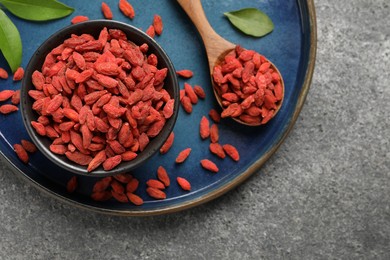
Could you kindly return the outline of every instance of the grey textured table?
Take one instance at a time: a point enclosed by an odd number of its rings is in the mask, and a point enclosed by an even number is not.
[[[390,37],[390,0],[356,0],[352,1],[316,0],[318,30],[318,47],[316,68],[311,89],[301,114],[292,132],[278,151],[259,172],[238,188],[218,199],[204,205],[172,215],[142,218],[129,218],[101,215],[71,207],[49,197],[17,178],[8,167],[0,163],[0,259],[252,259],[390,259]]]

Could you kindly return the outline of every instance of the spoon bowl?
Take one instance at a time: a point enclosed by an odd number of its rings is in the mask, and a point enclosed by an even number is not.
[[[224,108],[222,102],[223,100],[216,87],[216,85],[213,79],[213,72],[215,67],[221,64],[224,60],[226,55],[236,48],[236,44],[228,41],[215,32],[208,21],[204,11],[200,0],[176,0],[189,17],[197,29],[203,41],[206,51],[214,94],[219,105]],[[279,75],[282,89],[282,98],[276,103],[276,107],[271,118],[275,116],[280,109],[283,101],[284,93],[284,82],[281,73],[273,63],[263,56],[268,63],[270,63],[270,68]],[[236,117],[232,117],[232,119],[239,123],[250,126],[257,126],[265,123],[257,122],[246,122]]]

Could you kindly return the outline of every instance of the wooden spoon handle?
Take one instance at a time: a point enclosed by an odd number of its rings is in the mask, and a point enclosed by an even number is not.
[[[210,65],[210,69],[212,69],[219,56],[228,49],[232,49],[236,46],[234,44],[226,40],[216,33],[208,21],[204,11],[200,0],[176,0],[187,14],[197,29],[203,40],[207,53]]]

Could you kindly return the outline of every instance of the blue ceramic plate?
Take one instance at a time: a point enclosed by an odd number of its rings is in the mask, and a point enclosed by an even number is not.
[[[242,126],[231,120],[223,120],[219,125],[221,144],[229,143],[237,147],[242,159],[237,163],[228,158],[222,160],[209,153],[209,140],[202,140],[199,135],[199,121],[203,115],[207,115],[210,109],[218,107],[211,88],[207,60],[203,44],[195,28],[175,0],[160,0],[159,5],[155,5],[155,1],[131,1],[136,12],[135,20],[129,20],[118,9],[116,0],[105,0],[112,8],[115,20],[129,23],[144,30],[151,24],[154,14],[162,15],[164,23],[164,31],[162,35],[155,38],[167,52],[177,70],[188,69],[194,71],[194,77],[186,81],[193,85],[200,85],[205,89],[207,97],[194,106],[192,114],[187,114],[181,109],[174,129],[175,143],[166,155],[156,154],[150,162],[133,171],[133,175],[141,181],[137,192],[146,202],[141,206],[135,206],[114,201],[96,202],[90,199],[91,189],[98,178],[79,176],[79,187],[73,195],[66,192],[65,185],[73,175],[57,167],[40,153],[32,154],[28,165],[23,164],[15,155],[12,145],[29,138],[19,113],[13,113],[6,116],[0,114],[0,153],[15,171],[19,175],[37,187],[60,199],[73,205],[105,213],[121,215],[149,215],[167,213],[185,209],[206,202],[223,194],[241,183],[260,168],[264,163],[276,150],[290,131],[302,107],[309,89],[314,68],[316,49],[316,21],[313,0],[288,0],[266,1],[254,0],[232,1],[202,1],[205,12],[213,28],[223,37],[246,48],[255,50],[265,55],[280,69],[285,81],[285,96],[283,106],[277,115],[266,126],[252,127]],[[85,15],[92,19],[101,19],[100,1],[92,1],[87,4],[83,1],[63,0],[63,2],[75,8],[75,12],[69,17],[51,22],[35,23],[19,19],[11,14],[7,13],[20,31],[23,43],[23,61],[22,66],[26,66],[31,56],[43,41],[56,31],[70,24],[71,17],[78,15]],[[262,38],[248,37],[232,27],[222,13],[247,7],[256,7],[268,14],[276,26],[272,33]],[[166,190],[167,200],[154,200],[145,193],[145,181],[151,178],[156,178],[156,171],[159,165],[164,166],[170,174],[172,183]],[[206,157],[216,162],[220,170],[216,175],[202,169],[199,162]],[[180,151],[188,147],[192,147],[192,153],[186,162],[179,165],[175,164],[175,158]],[[185,177],[192,183],[192,189],[189,193],[181,190],[175,182],[177,176]],[[20,83],[13,83],[11,79],[0,81],[1,89],[20,89]],[[0,56],[0,67],[7,67],[4,57]],[[180,78],[181,87],[186,82]]]

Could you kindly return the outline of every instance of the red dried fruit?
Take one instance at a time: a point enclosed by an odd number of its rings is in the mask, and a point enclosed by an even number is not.
[[[164,183],[161,182],[161,181],[153,179],[148,179],[150,180],[146,181],[146,185],[149,187],[151,187],[162,190],[166,188],[165,187]]]
[[[80,165],[88,165],[92,159],[92,157],[90,156],[77,151],[73,152],[69,152],[69,151],[65,153],[66,157],[70,160]]]
[[[5,104],[0,106],[0,113],[3,114],[8,114],[19,110],[17,106],[9,104]]]
[[[55,154],[64,155],[68,150],[67,146],[60,144],[51,144],[49,147],[50,151]]]
[[[31,124],[32,126],[39,135],[44,136],[46,135],[46,130],[45,126],[41,123],[34,121],[32,121]]]
[[[152,187],[148,187],[147,189],[146,187],[146,191],[150,197],[157,199],[166,199],[166,195],[165,192],[162,191],[158,189]]]
[[[8,74],[8,73],[5,69],[1,68],[0,69],[0,78],[3,79],[7,79],[9,75]]]
[[[106,19],[112,19],[113,17],[112,11],[111,10],[109,6],[104,2],[102,2],[101,7],[103,15]]]
[[[89,172],[93,171],[95,169],[101,165],[106,159],[106,154],[104,150],[102,150],[98,152],[90,162],[88,165],[87,170]]]
[[[193,88],[193,89],[195,93],[199,98],[204,99],[206,96],[205,92],[201,86],[197,85],[196,84]]]
[[[220,115],[215,109],[212,109],[209,111],[209,115],[212,120],[216,123],[219,123],[221,119]]]
[[[13,90],[2,90],[4,91],[0,91],[0,101],[5,101],[12,97],[14,95],[15,91]]]
[[[212,124],[214,125],[211,125],[210,130],[210,139],[212,143],[217,143],[219,139],[219,130],[217,125],[216,124]]]
[[[18,105],[20,102],[20,90],[16,90],[12,96],[11,99],[11,103],[14,105]]]
[[[21,144],[14,144],[13,147],[16,154],[21,161],[26,164],[29,162],[29,157],[26,150],[25,150]]]
[[[127,151],[121,154],[122,160],[123,161],[129,161],[133,160],[137,157],[137,153],[136,153],[132,151]]]
[[[72,24],[82,23],[81,22],[87,21],[90,19],[86,16],[79,15],[74,17],[73,17],[71,21]]]
[[[183,150],[178,154],[178,156],[176,158],[175,162],[178,163],[182,163],[187,159],[190,154],[192,149],[191,148],[187,148]]]
[[[186,95],[188,96],[192,104],[196,104],[198,101],[198,97],[195,93],[191,85],[187,83],[184,83],[184,87]]]
[[[226,155],[222,146],[218,143],[210,143],[209,148],[212,153],[216,155],[220,158],[224,159],[226,156]]]
[[[107,171],[111,170],[117,166],[118,165],[119,165],[122,160],[121,156],[119,155],[117,155],[106,159],[103,163],[103,169]]]
[[[133,19],[135,16],[135,12],[133,6],[126,0],[119,0],[119,8],[120,10],[123,14],[131,19]]]
[[[24,69],[21,67],[19,67],[14,73],[13,77],[13,81],[18,81],[22,80],[22,79],[24,75]]]
[[[181,101],[182,106],[184,110],[188,113],[192,113],[192,104],[190,98],[187,96],[183,96],[180,101]]]
[[[163,154],[167,153],[172,146],[174,141],[174,132],[171,132],[167,139],[160,149],[160,153]]]
[[[155,32],[157,35],[161,35],[163,30],[163,24],[161,16],[160,16],[156,14],[155,13],[153,20],[153,25]]]
[[[73,193],[76,189],[78,185],[78,183],[77,176],[72,176],[68,182],[67,183],[66,188],[68,193]]]
[[[151,37],[152,38],[156,37],[155,36],[155,29],[153,25],[150,25],[145,32],[145,33]]]
[[[128,192],[127,194],[126,194],[130,202],[137,206],[139,206],[143,204],[144,203],[143,199],[139,196],[133,193]]]
[[[210,160],[208,159],[204,159],[200,161],[201,165],[203,168],[212,172],[216,172],[215,173],[219,171],[219,170],[216,164]]]
[[[171,100],[167,101],[163,109],[163,114],[166,119],[170,118],[173,114],[174,110],[174,101],[176,100],[172,99],[169,99]]]
[[[229,157],[230,157],[235,161],[239,161],[240,158],[239,153],[236,148],[232,145],[229,144],[225,144],[222,146],[224,150]]]
[[[168,187],[170,184],[170,179],[168,174],[164,167],[160,166],[159,166],[157,170],[157,176],[159,180],[163,183],[165,187]]]
[[[201,138],[204,139],[208,138],[210,134],[210,127],[209,120],[204,116],[202,116],[200,123],[200,127],[199,129]]]
[[[191,186],[190,182],[186,179],[182,177],[177,177],[177,182],[182,189],[186,191],[190,191],[191,190]]]
[[[139,150],[142,151],[143,151],[149,142],[149,138],[147,134],[143,133],[139,136],[138,140],[139,144]]]
[[[176,74],[184,78],[191,78],[193,76],[193,72],[190,70],[178,70],[180,71],[176,71]]]

